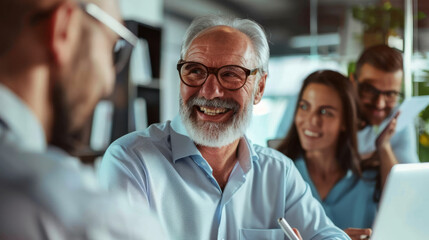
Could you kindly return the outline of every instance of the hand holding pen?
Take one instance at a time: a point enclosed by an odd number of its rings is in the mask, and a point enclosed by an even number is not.
[[[291,228],[290,226],[284,218],[280,218],[279,217],[278,222],[281,228],[289,240],[302,240],[302,238],[299,232],[296,228]]]

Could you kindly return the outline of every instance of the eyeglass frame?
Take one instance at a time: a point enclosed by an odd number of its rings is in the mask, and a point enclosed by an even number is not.
[[[225,65],[218,68],[208,67],[201,63],[192,61],[185,61],[182,59],[180,59],[177,64],[177,69],[179,73],[179,76],[182,82],[183,83],[187,86],[192,87],[200,87],[205,84],[210,74],[214,74],[218,82],[222,87],[231,91],[236,91],[240,89],[246,84],[247,80],[250,75],[256,75],[260,68],[248,69],[244,67],[237,65]],[[218,75],[220,69],[221,69],[225,67],[237,67],[241,69],[245,72],[246,76],[246,77],[243,83],[240,87],[232,89],[230,88],[224,87],[221,81],[219,80]],[[182,66],[189,63],[198,64],[204,67],[207,71],[207,75],[205,79],[201,84],[197,85],[191,85],[185,82],[182,77],[181,70]]]
[[[129,47],[124,49],[118,61],[114,60],[114,65],[116,73],[121,72],[126,65],[132,52],[132,49],[136,46],[138,41],[138,37],[117,20],[107,13],[94,3],[89,3],[79,2],[78,4],[83,11],[91,17],[104,25],[120,37],[120,38],[115,44],[115,48],[119,44],[122,39],[129,44]],[[116,58],[116,52],[113,52],[114,58]]]
[[[383,95],[386,102],[396,102],[404,97],[402,92],[400,92],[393,90],[382,91],[378,89],[371,84],[365,82],[361,83],[358,83],[358,93],[361,94],[361,86],[364,85],[370,88],[371,91],[370,94],[373,95],[371,100],[376,99],[381,95]],[[393,94],[391,93],[395,94],[395,100],[388,101],[388,94]]]
[[[127,41],[129,43],[134,47],[135,47],[138,41],[138,37],[133,33],[117,20],[100,8],[100,7],[93,3],[88,3],[80,2],[78,3],[81,9],[90,16],[102,23],[120,37]]]

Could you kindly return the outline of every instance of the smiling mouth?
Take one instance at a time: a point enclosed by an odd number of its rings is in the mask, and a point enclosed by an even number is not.
[[[320,133],[314,132],[306,129],[305,131],[304,129],[304,135],[311,137],[320,137],[323,135]]]
[[[211,116],[220,115],[218,114],[223,114],[231,110],[232,109],[222,108],[211,108],[203,106],[197,106],[197,109],[201,112],[207,115]]]

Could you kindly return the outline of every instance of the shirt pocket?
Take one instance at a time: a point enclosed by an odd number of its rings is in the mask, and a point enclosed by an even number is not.
[[[285,235],[281,229],[240,229],[239,235],[239,239],[242,240],[284,240]]]

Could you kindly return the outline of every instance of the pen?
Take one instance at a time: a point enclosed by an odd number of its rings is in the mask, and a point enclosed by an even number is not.
[[[290,240],[300,240],[295,234],[290,226],[284,218],[279,218],[278,221],[279,224],[285,234],[289,239]]]

